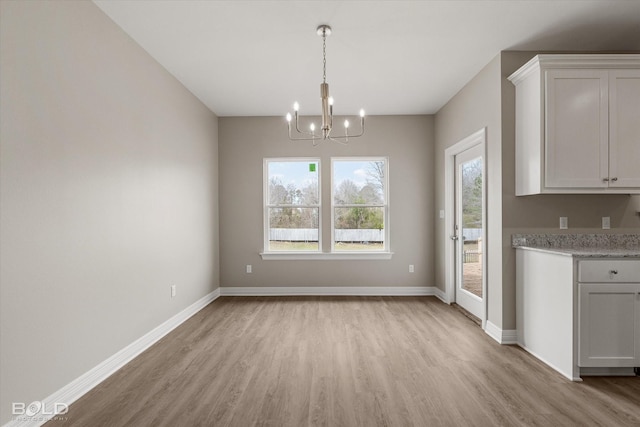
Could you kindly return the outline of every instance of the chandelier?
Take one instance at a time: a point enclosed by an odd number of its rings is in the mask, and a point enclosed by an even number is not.
[[[320,86],[322,114],[321,133],[316,134],[316,125],[312,122],[309,126],[309,131],[302,131],[299,127],[299,105],[296,101],[293,106],[294,110],[293,118],[295,129],[297,136],[292,135],[292,115],[288,112],[286,117],[288,128],[288,135],[290,140],[295,141],[312,141],[314,146],[318,144],[320,140],[329,140],[345,144],[349,142],[349,138],[361,137],[364,133],[364,122],[365,114],[364,110],[360,109],[360,128],[359,133],[350,135],[349,130],[350,124],[348,120],[344,121],[344,135],[334,135],[331,133],[333,128],[333,99],[329,94],[329,86],[326,82],[326,39],[332,32],[331,27],[327,25],[319,25],[316,31],[318,35],[322,37],[323,43],[323,81]]]

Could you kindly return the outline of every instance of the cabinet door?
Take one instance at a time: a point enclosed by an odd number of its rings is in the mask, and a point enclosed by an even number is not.
[[[579,284],[579,344],[578,365],[582,367],[631,367],[638,366],[639,359],[637,354],[640,338],[639,320],[640,312],[640,285],[634,284]]]
[[[610,169],[610,187],[640,187],[640,70],[615,70],[609,72],[609,109],[610,119],[609,123],[610,137],[609,165]]]
[[[545,177],[545,188],[608,188],[608,140],[609,136],[608,123],[608,70],[599,70],[562,69],[546,71],[545,78]]]

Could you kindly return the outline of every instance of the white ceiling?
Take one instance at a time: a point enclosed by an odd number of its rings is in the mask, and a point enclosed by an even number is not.
[[[431,114],[436,112],[494,57],[502,50],[590,51],[611,50],[640,50],[640,0],[608,0],[402,1],[290,1],[94,0],[96,4],[153,57],[219,116],[268,116],[285,114],[296,100],[301,103],[301,114],[319,114],[319,85],[322,80],[322,41],[315,31],[319,23],[332,25],[333,33],[327,40],[327,78],[335,103],[335,114],[355,114],[363,106],[369,115]]]

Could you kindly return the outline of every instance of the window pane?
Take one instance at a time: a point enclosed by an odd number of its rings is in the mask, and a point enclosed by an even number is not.
[[[333,186],[334,204],[338,205],[349,204],[385,204],[385,190],[384,186],[385,178],[385,162],[381,160],[379,161],[352,161],[336,160],[333,164]]]
[[[319,208],[302,208],[294,207],[292,208],[269,208],[269,251],[319,251],[319,229],[318,227]]]
[[[383,250],[385,233],[384,226],[384,208],[380,207],[364,207],[335,208],[334,215],[335,250],[355,250],[359,251],[368,250]]]
[[[319,204],[318,175],[319,166],[317,161],[294,161],[286,162],[270,161],[268,164],[268,200],[270,205],[286,204],[295,205],[315,205]]]

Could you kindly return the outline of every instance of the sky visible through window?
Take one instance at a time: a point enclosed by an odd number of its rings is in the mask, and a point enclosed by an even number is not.
[[[280,162],[269,162],[269,178],[277,178],[286,186],[292,183],[297,188],[302,188],[312,183],[317,182],[318,176],[319,165],[317,161],[311,160],[309,161],[300,161],[290,162],[286,161]]]
[[[368,176],[366,171],[367,165],[371,162],[365,161],[335,161],[333,166],[334,180],[333,184],[335,188],[339,187],[342,182],[348,179],[355,183],[359,188],[366,185]]]
[[[285,186],[291,183],[297,188],[301,188],[317,179],[317,173],[319,166],[317,161],[301,162],[302,161],[290,162],[269,162],[269,178],[279,178]],[[359,187],[366,185],[367,181],[367,175],[366,170],[368,161],[336,161],[334,164],[334,186],[339,186],[341,182],[348,179],[352,181]],[[315,172],[310,172],[309,164],[315,165]]]

